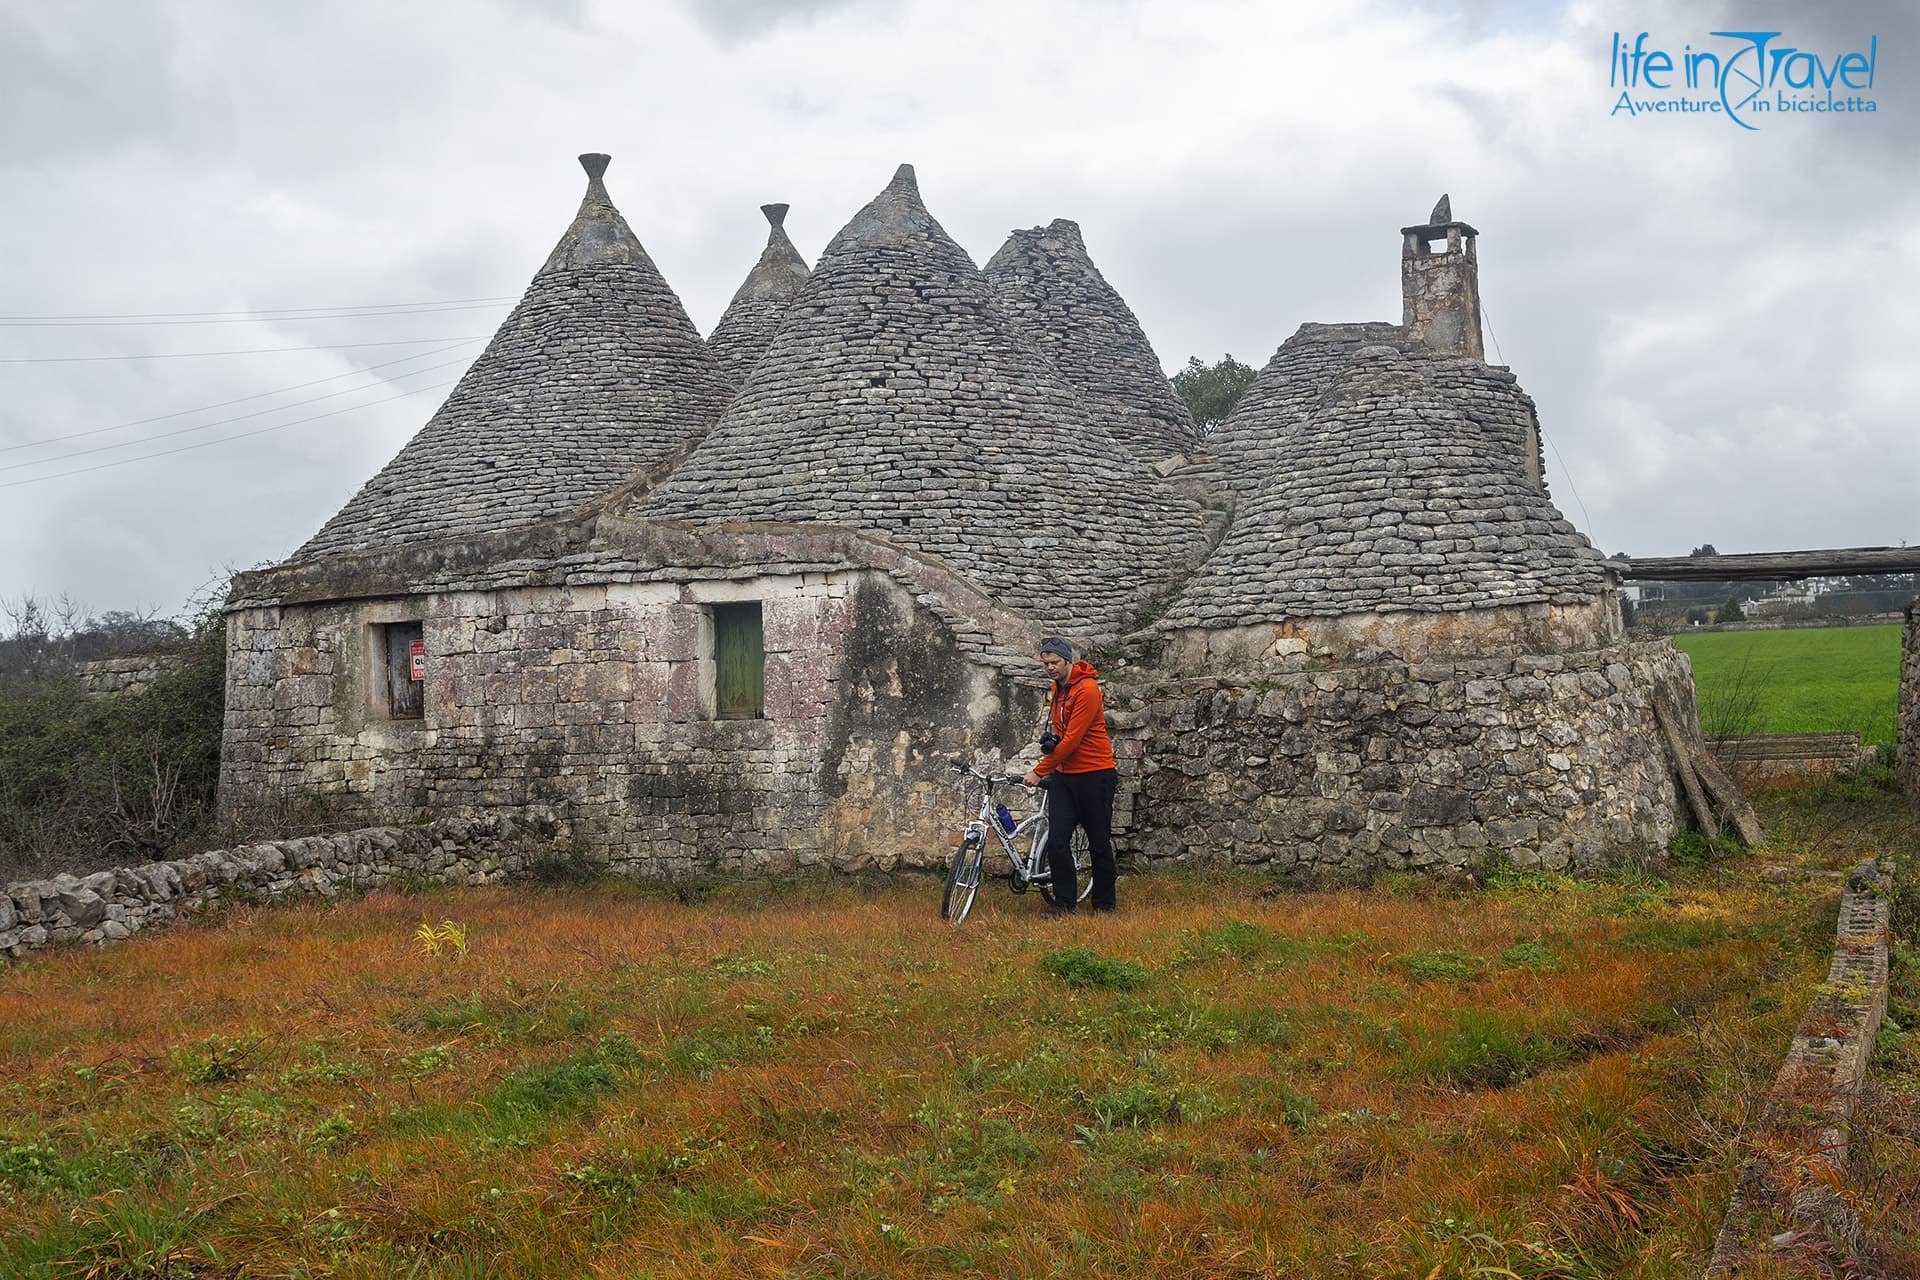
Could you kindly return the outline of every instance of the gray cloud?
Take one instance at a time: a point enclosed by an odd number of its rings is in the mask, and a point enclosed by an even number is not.
[[[1227,351],[1258,365],[1300,322],[1398,318],[1398,230],[1442,192],[1481,230],[1482,284],[1499,352],[1542,406],[1557,499],[1606,548],[1644,553],[1887,542],[1915,536],[1912,489],[1920,464],[1908,407],[1920,397],[1908,296],[1920,282],[1911,98],[1914,19],[1901,8],[1779,11],[1779,22],[1840,47],[1855,21],[1878,23],[1886,106],[1878,120],[1790,120],[1755,136],[1699,120],[1608,120],[1605,34],[1674,20],[1655,14],[1501,4],[1308,10],[1217,0],[1182,6],[826,3],[796,6],[205,6],[190,25],[61,5],[0,12],[0,165],[9,186],[0,232],[31,251],[9,262],[8,314],[202,311],[518,295],[570,217],[582,190],[577,151],[612,151],[611,192],[703,331],[713,324],[765,238],[759,203],[790,201],[789,232],[810,257],[908,159],[934,212],[980,262],[1015,228],[1071,216],[1170,366]],[[0,359],[280,346],[333,347],[271,356],[0,366],[0,448],[327,379],[311,388],[103,437],[148,452],[360,404],[350,412],[203,449],[0,491],[0,596],[68,591],[99,608],[179,604],[212,570],[284,557],[425,423],[457,369],[408,372],[479,348],[338,378],[427,348],[339,344],[491,332],[507,303],[487,311],[119,329],[0,327]],[[155,432],[352,386],[365,390],[173,440]],[[0,472],[0,484],[123,455]],[[0,452],[0,468],[65,449]]]
[[[809,22],[823,15],[835,13],[862,4],[864,0],[687,0],[686,9],[710,35],[724,44],[730,45],[772,38],[782,27]]]

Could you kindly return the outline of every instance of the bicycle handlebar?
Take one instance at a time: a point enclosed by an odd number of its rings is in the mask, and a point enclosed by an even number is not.
[[[968,774],[991,785],[1017,784],[1025,786],[1024,775],[989,775],[981,772],[962,760],[951,760],[952,768],[961,773]]]

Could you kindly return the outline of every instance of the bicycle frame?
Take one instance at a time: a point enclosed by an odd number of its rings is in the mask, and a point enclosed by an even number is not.
[[[1017,823],[1010,834],[998,821],[994,798],[996,786],[1019,785],[1019,779],[1012,776],[991,776],[969,768],[967,774],[984,784],[979,814],[965,824],[962,830],[962,840],[977,835],[983,839],[990,832],[1012,865],[1016,891],[1023,891],[1031,884],[1051,882],[1051,872],[1044,855],[1049,829],[1049,795],[1044,787],[1038,789],[1039,807],[1034,813]],[[1031,834],[1024,857],[1017,844]]]
[[[978,814],[965,822],[953,853],[941,910],[942,917],[955,924],[962,922],[970,911],[982,877],[989,831],[1010,863],[1010,885],[1015,893],[1024,893],[1030,885],[1041,885],[1043,894],[1053,901],[1051,867],[1045,855],[1050,831],[1050,793],[1041,788],[1037,810],[1008,831],[999,823],[995,798],[997,787],[1023,783],[1021,778],[1009,775],[990,775],[957,760],[952,763],[957,772],[984,784]],[[1072,852],[1076,870],[1085,870],[1085,879],[1076,876],[1080,899],[1091,889],[1091,873],[1084,836],[1075,831]]]

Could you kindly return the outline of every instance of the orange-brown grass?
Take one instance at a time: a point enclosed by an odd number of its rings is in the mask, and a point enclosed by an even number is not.
[[[1127,878],[1121,915],[1052,922],[993,884],[959,930],[936,921],[930,877],[725,886],[693,902],[633,885],[391,894],[326,906],[250,909],[104,951],[67,950],[0,972],[0,1273],[12,1276],[712,1276],[716,1275],[1663,1276],[1698,1274],[1738,1162],[1737,1135],[1828,962],[1835,889],[1765,884],[1747,859],[1681,879],[1512,876],[1480,891],[1396,879],[1365,890],[1301,894],[1243,874]],[[466,927],[467,952],[430,955],[415,931],[448,919]]]

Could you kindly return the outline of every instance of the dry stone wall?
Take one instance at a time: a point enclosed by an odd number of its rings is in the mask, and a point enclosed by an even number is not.
[[[562,813],[567,837],[594,859],[628,875],[771,874],[822,864],[847,867],[942,863],[955,817],[948,759],[1016,746],[1039,721],[1039,694],[963,653],[948,628],[889,576],[874,570],[651,582],[610,582],[439,593],[390,601],[240,608],[229,615],[229,714],[223,756],[223,804],[239,808],[284,791],[321,791],[371,815],[436,816],[551,804]],[[760,602],[765,654],[765,718],[725,721],[713,718],[711,641],[701,645],[715,604]],[[403,722],[383,715],[374,649],[381,625],[420,620],[427,659],[424,719]]]
[[[94,696],[105,696],[117,694],[137,694],[145,691],[162,672],[179,665],[179,658],[166,654],[151,654],[131,657],[94,660],[75,664],[75,671],[87,693]]]
[[[1140,706],[1114,718],[1129,794],[1122,798],[1128,848],[1148,861],[1255,864],[1303,876],[1361,877],[1377,871],[1407,869],[1457,874],[1496,854],[1517,866],[1590,867],[1665,848],[1678,820],[1675,790],[1653,717],[1652,691],[1663,684],[1691,711],[1691,678],[1686,659],[1664,641],[1561,655],[1414,664],[1391,662],[1282,675],[1253,682],[1228,678],[1162,686],[1145,692]]]
[[[1907,606],[1903,639],[1897,727],[1896,765],[1899,778],[1910,792],[1920,794],[1920,599]]]
[[[80,876],[67,875],[10,885],[0,892],[0,955],[21,959],[56,943],[81,942],[103,945],[225,903],[276,901],[311,895],[328,897],[401,883],[488,884],[516,878],[551,851],[560,826],[551,811],[535,807],[515,813],[440,820],[422,826],[378,828],[268,842]]]

